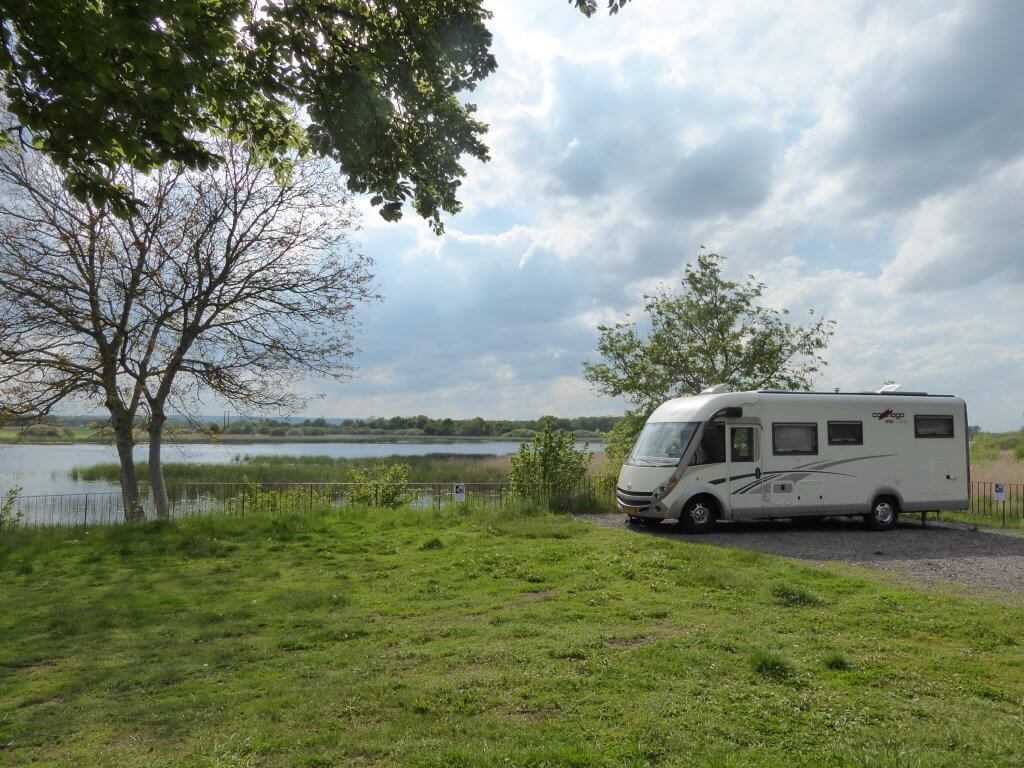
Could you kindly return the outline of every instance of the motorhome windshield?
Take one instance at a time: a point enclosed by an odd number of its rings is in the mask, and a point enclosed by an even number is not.
[[[666,423],[648,423],[642,431],[627,463],[636,466],[646,466],[669,467],[678,465],[698,426],[697,422]]]

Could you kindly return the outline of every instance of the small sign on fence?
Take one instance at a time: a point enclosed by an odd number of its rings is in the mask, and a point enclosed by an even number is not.
[[[994,483],[993,490],[994,500],[1001,502],[1005,500],[1005,485],[1002,483]]]
[[[453,497],[455,502],[464,502],[466,497],[466,487],[464,483],[455,483],[453,486]]]

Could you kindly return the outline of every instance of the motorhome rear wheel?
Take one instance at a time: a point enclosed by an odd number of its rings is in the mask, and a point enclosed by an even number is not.
[[[893,528],[896,524],[898,517],[898,505],[895,499],[888,497],[881,497],[873,502],[871,513],[865,517],[865,521],[868,527],[874,530],[887,530]]]

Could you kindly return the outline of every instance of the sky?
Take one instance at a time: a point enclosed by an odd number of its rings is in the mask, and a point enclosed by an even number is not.
[[[323,393],[307,412],[327,416],[414,415],[501,418],[622,413],[625,402],[596,395],[582,376],[582,361],[596,359],[597,325],[639,314],[644,292],[674,283],[702,245],[726,257],[728,277],[751,273],[768,285],[765,303],[800,314],[812,308],[837,322],[819,389],[873,390],[890,378],[907,388],[965,396],[971,422],[993,430],[1017,429],[1024,420],[1024,88],[1023,3],[987,1],[732,2],[725,0],[635,0],[616,16],[586,19],[563,0],[491,0],[493,43],[499,69],[470,96],[489,128],[490,163],[469,162],[460,197],[465,206],[439,238],[412,214],[395,224],[384,222],[364,203],[362,250],[373,259],[383,301],[362,309],[357,376],[347,383],[310,382],[309,392]]]

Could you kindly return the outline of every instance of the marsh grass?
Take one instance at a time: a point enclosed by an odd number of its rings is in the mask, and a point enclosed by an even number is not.
[[[409,465],[409,482],[450,482],[487,483],[508,481],[509,458],[480,454],[431,454],[420,456],[398,456],[363,458],[335,458],[324,456],[254,456],[240,453],[233,462],[220,464],[164,463],[165,480],[169,483],[239,483],[247,481],[263,484],[286,483],[348,483],[352,471],[367,471],[378,465]],[[72,469],[70,475],[75,480],[117,482],[119,477],[118,464],[107,463]],[[136,463],[137,473],[144,478],[148,470],[147,462]]]
[[[1017,766],[1024,747],[1020,718],[1024,695],[1024,608],[1008,603],[918,592],[836,566],[822,570],[763,555],[600,528],[523,504],[498,508],[469,502],[458,507],[384,510],[357,508],[246,518],[219,516],[80,531],[30,531],[0,539],[0,759],[4,765],[161,766],[549,766],[835,766],[858,765]],[[823,600],[815,609],[786,610],[769,584],[800,588]],[[839,648],[858,665],[842,675],[827,660]]]

